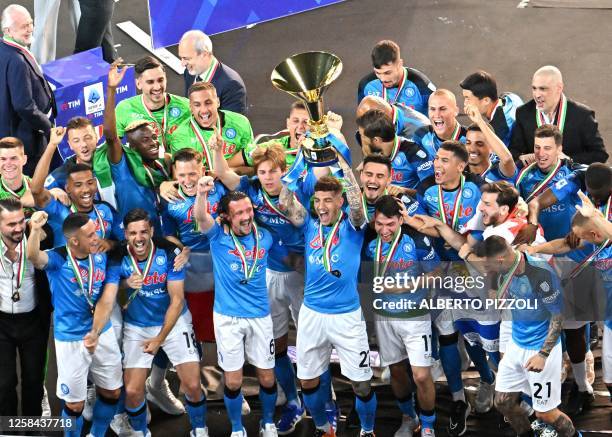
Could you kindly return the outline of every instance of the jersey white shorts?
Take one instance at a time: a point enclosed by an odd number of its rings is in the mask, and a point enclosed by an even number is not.
[[[506,352],[507,347],[512,340],[512,320],[502,320],[500,325],[499,336],[499,352],[504,353]]]
[[[603,379],[604,383],[608,384],[612,384],[612,330],[604,323],[603,343],[602,348],[602,357]]]
[[[410,319],[391,318],[381,315],[375,314],[375,324],[380,356],[381,356],[381,366],[386,366],[400,362],[408,358],[412,366],[429,367],[432,365],[431,358],[431,341],[432,333],[430,316],[428,315],[417,317]]]
[[[525,366],[530,358],[538,353],[538,350],[524,349],[511,340],[508,344],[504,355],[499,365],[495,388],[496,392],[523,392],[532,396],[533,409],[538,412],[547,412],[557,407],[561,402],[561,380],[562,358],[562,348],[560,343],[554,346],[549,355],[541,372],[526,371]]]
[[[434,320],[434,325],[439,335],[450,335],[457,331],[454,323],[453,312],[451,308],[446,308],[437,315]]]
[[[296,325],[298,320],[299,312],[303,301],[304,287],[304,276],[296,271],[286,272],[280,272],[268,269],[266,271],[266,280],[268,292],[271,316],[272,317],[274,338],[279,338],[289,332],[289,317],[291,317]]]
[[[123,318],[121,308],[117,302],[115,302],[112,309],[110,317],[111,325],[112,323],[112,328],[119,344],[122,345],[123,327]]]
[[[326,314],[315,311],[303,305],[300,313],[296,344],[297,356],[297,376],[301,379],[313,379],[320,376],[329,366],[331,350],[335,347],[340,361],[341,373],[351,381],[366,381],[371,379],[372,371],[370,366],[369,347],[365,321],[362,316],[361,308],[342,314]]]
[[[118,342],[112,329],[108,329],[99,335],[97,346],[93,354],[89,353],[85,347],[82,340],[74,341],[63,341],[55,340],[57,369],[58,373],[56,393],[57,397],[67,402],[77,402],[86,400],[87,386],[87,378],[89,374],[94,384],[102,389],[113,390],[120,388],[123,384],[121,358],[121,354]]]
[[[171,363],[175,366],[189,362],[200,362],[200,357],[191,321],[191,315],[188,311],[179,317],[176,323],[167,336],[161,347],[167,355]],[[162,326],[142,327],[125,322],[123,333],[123,349],[124,357],[123,362],[124,368],[141,368],[150,369],[154,356],[143,351],[143,342],[158,335]]]
[[[219,366],[225,371],[236,371],[243,367],[245,359],[254,366],[261,369],[270,369],[274,368],[275,348],[271,315],[258,318],[243,318],[227,316],[214,312],[213,318]]]

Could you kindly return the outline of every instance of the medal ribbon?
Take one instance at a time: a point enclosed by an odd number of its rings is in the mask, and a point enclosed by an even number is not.
[[[487,173],[491,170],[494,164],[493,162],[489,161],[489,164],[487,168],[482,172],[481,172],[479,176],[482,178],[484,178]]]
[[[152,265],[155,251],[155,246],[152,240],[150,240],[150,249],[145,264],[144,269],[141,270],[138,264],[138,260],[128,245],[128,254],[134,271],[141,275],[144,281],[146,277],[147,277]],[[124,310],[138,294],[138,293],[142,287],[133,291],[128,298],[127,302],[124,307]]]
[[[487,118],[491,121],[497,109],[498,108],[502,106],[502,102],[503,103],[501,98],[498,98],[496,102],[496,103],[491,110],[487,115]]]
[[[443,190],[441,185],[438,185],[438,204],[439,214],[442,221],[447,225],[450,220],[452,229],[456,231],[458,226],[459,214],[462,202],[462,196],[465,180],[463,173],[460,177],[460,184],[459,189],[456,195],[453,207],[452,215],[448,221],[444,207],[443,196]]]
[[[287,215],[280,211],[278,207],[274,205],[273,201],[266,191],[262,188],[261,190],[263,198],[265,204],[277,214],[287,221],[290,222],[290,220],[287,216]],[[295,197],[295,193],[293,193],[294,198]]]
[[[5,184],[4,179],[0,177],[0,183],[2,184],[2,188],[9,193],[18,200],[22,197],[20,195]],[[25,187],[25,190],[22,189],[24,193],[31,188],[27,178],[24,176],[22,176],[22,187]]]
[[[397,92],[393,101],[387,99],[387,90],[384,86],[383,84],[382,88],[382,98],[387,101],[392,105],[396,103],[403,90],[404,87],[407,79],[407,71],[406,67],[403,67],[403,73],[397,88]]]
[[[375,253],[375,259],[374,272],[375,276],[384,276],[388,267],[389,263],[392,259],[396,251],[399,244],[400,238],[402,234],[400,226],[396,231],[394,235],[393,239],[390,245],[387,256],[385,257],[382,250],[383,244],[382,240],[379,235],[377,238]]]
[[[319,221],[319,237],[323,250],[323,264],[326,271],[330,273],[332,272],[331,263],[331,256],[333,241],[335,236],[338,232],[339,226],[342,220],[343,211],[340,211],[338,217],[333,226],[326,239],[323,238],[323,234],[322,225]]]
[[[399,150],[400,144],[400,137],[396,135],[393,141],[393,145],[390,157],[390,159],[392,162],[395,158]]]
[[[250,268],[248,266],[246,256],[246,252],[243,246],[233,231],[230,226],[230,233],[234,243],[239,255],[243,268],[245,279],[247,281],[251,279],[255,272],[258,263],[259,243],[258,229],[255,221],[252,222],[253,230],[253,237],[255,241],[253,255],[253,262]]]
[[[88,280],[87,289],[85,286],[79,270],[78,262],[71,252],[70,248],[67,245],[66,248],[71,267],[73,271],[75,278],[81,289],[92,311],[94,310],[93,294],[94,272],[94,266],[93,257],[90,253],[88,256]]]
[[[597,255],[607,247],[611,240],[607,239],[602,243],[587,257],[581,261],[581,263],[572,270],[567,279],[573,279],[579,275],[587,266],[591,261],[597,257]]]
[[[97,209],[94,204],[93,209],[96,215],[96,220],[98,223],[101,233],[101,238],[104,239],[106,234],[106,231],[104,221],[98,209]],[[70,207],[71,212],[73,213],[77,213],[78,211],[77,207],[73,202]]]
[[[161,138],[162,145],[165,151],[166,147],[165,137],[167,127],[168,113],[168,108],[170,101],[170,96],[166,93],[165,98],[164,110],[163,114],[161,130],[159,137]],[[157,125],[157,121],[153,115],[152,111],[149,110],[145,103],[144,99],[144,95],[141,94],[141,102],[144,109],[151,120]],[[164,152],[160,151],[160,154]]]
[[[22,239],[18,246],[18,266],[16,282],[16,292],[18,293],[21,287],[25,275],[26,265],[26,260],[27,242],[25,234]],[[0,262],[4,271],[4,272],[8,274],[6,267],[4,263],[4,253],[6,249],[4,242],[0,236],[0,252],[2,252],[0,255]]]
[[[454,129],[452,134],[451,135],[451,140],[455,141],[459,141],[459,140],[461,136],[461,125],[456,121],[455,129]]]
[[[542,181],[534,187],[531,194],[525,199],[526,204],[527,203],[538,195],[546,186],[556,175],[559,171],[562,166],[562,162],[559,158],[555,165],[546,175]],[[519,174],[515,185],[518,187],[523,180],[536,165],[535,162],[521,170]]]
[[[514,251],[515,258],[513,264],[508,272],[503,276],[503,280],[501,285],[499,285],[499,278],[498,281],[498,285],[497,298],[502,300],[506,296],[512,279],[520,263],[521,257],[520,253]]]
[[[191,127],[196,137],[202,148],[206,161],[206,166],[209,168],[207,169],[213,171],[213,161],[212,157],[213,155],[207,143],[201,134],[200,129],[196,122],[192,116],[190,120]],[[221,121],[217,120],[217,126],[219,133],[221,133],[220,126],[220,122]],[[218,146],[221,147],[221,145]]]
[[[211,80],[215,73],[219,65],[219,61],[213,56],[211,56],[211,62],[209,68],[199,77],[202,77],[203,82],[211,82]],[[196,78],[197,80],[197,75]]]
[[[368,205],[367,199],[365,195],[365,193],[362,189],[362,195],[361,199],[362,207],[364,214],[364,215],[368,220],[368,222],[371,218],[369,216],[368,209],[367,205]],[[383,195],[387,195],[388,193],[387,189],[385,188]]]
[[[566,96],[562,93],[560,101],[557,107],[554,123],[559,129],[561,133],[563,133],[567,112],[567,100]],[[542,111],[536,108],[536,119],[537,127],[547,123],[545,123],[544,116]]]

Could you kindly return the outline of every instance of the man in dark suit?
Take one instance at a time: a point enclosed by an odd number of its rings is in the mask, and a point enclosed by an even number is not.
[[[517,109],[516,114],[516,122],[509,148],[514,158],[528,164],[536,160],[533,153],[534,141],[534,133],[537,127],[544,124],[555,124],[563,134],[563,153],[568,157],[579,163],[590,164],[594,162],[606,162],[608,156],[601,136],[598,130],[598,124],[593,110],[583,104],[567,99],[563,92],[563,82],[561,73],[557,67],[551,66],[544,66],[536,71],[532,80],[532,89],[533,99]]]
[[[55,114],[55,103],[52,90],[43,76],[42,70],[28,48],[32,42],[33,22],[29,12],[22,6],[13,4],[3,9],[1,22],[4,37],[0,42],[0,137],[12,136],[20,139],[25,144],[25,151],[29,158],[24,170],[27,175],[32,175],[36,164],[46,145],[52,125],[51,119]]]
[[[187,95],[189,87],[195,82],[201,81],[210,82],[215,86],[220,103],[220,109],[235,112],[246,115],[247,111],[247,97],[246,90],[243,80],[237,72],[226,65],[219,62],[213,54],[211,40],[204,32],[197,30],[190,30],[183,35],[179,43],[178,51],[181,62],[185,69],[184,73],[185,83],[185,95]]]

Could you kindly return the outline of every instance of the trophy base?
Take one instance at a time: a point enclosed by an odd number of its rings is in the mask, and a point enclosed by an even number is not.
[[[319,167],[323,167],[330,166],[338,162],[337,152],[333,146],[328,146],[323,148],[311,147],[306,147],[305,144],[302,148],[302,153],[305,160],[310,166]]]

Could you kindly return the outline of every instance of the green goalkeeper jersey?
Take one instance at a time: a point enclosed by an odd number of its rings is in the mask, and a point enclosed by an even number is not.
[[[176,129],[181,122],[190,117],[189,100],[186,98],[168,93],[166,95],[166,105],[158,110],[151,111],[144,105],[143,96],[139,95],[128,98],[120,102],[116,107],[117,134],[121,138],[124,136],[126,127],[131,123],[138,120],[149,120],[155,123],[154,130],[161,142],[165,145],[167,136]]]
[[[220,109],[218,123],[221,129],[223,144],[223,150],[226,160],[241,152],[254,141],[252,129],[249,120],[241,114]],[[203,154],[203,164],[209,169],[208,161],[210,156],[212,160],[212,151],[208,146],[208,142],[215,131],[211,128],[201,128],[192,116],[182,122],[168,137],[168,142],[169,150],[173,155],[179,150],[186,148],[191,148]]]
[[[256,148],[263,147],[268,147],[273,144],[280,144],[283,148],[285,152],[285,157],[287,168],[290,168],[293,164],[295,160],[298,149],[292,149],[290,143],[290,136],[282,136],[282,137],[257,144],[250,144],[244,149],[243,154],[243,158],[246,164],[251,167],[253,167],[252,154]]]

